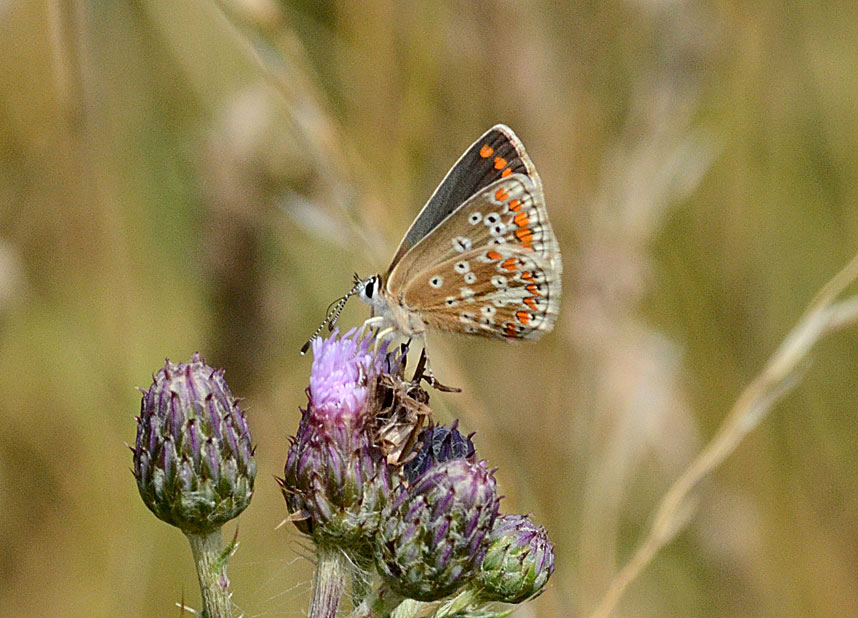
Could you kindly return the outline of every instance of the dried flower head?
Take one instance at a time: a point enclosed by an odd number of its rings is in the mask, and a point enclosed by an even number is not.
[[[408,381],[404,377],[406,347],[397,358],[393,359],[388,370],[379,374],[373,384],[370,404],[374,410],[373,440],[380,448],[391,466],[398,467],[403,465],[415,454],[413,451],[423,426],[432,417],[432,411],[429,405],[429,394],[421,387],[419,379]]]

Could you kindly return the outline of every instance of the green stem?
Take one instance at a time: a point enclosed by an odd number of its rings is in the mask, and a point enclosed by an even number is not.
[[[185,533],[190,543],[196,567],[202,599],[202,607],[201,618],[231,618],[231,605],[229,589],[229,582],[226,571],[230,547],[225,552],[222,546],[221,530],[219,528],[213,532],[200,534]]]
[[[336,548],[319,545],[318,550],[318,562],[316,574],[314,595],[308,618],[335,618],[341,597],[344,592],[348,568],[345,556]]]

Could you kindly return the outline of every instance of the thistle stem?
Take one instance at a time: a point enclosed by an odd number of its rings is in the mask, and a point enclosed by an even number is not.
[[[203,608],[201,614],[201,618],[231,618],[231,603],[229,589],[229,582],[226,571],[230,548],[224,549],[222,545],[221,528],[212,532],[199,534],[185,532],[191,546],[196,567],[200,588]]]
[[[318,548],[318,562],[315,580],[315,586],[313,599],[308,618],[335,618],[340,600],[344,592],[348,568],[345,557],[339,549],[321,544]]]

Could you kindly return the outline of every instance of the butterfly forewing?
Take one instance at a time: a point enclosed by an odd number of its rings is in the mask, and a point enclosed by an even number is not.
[[[553,268],[548,261],[533,251],[520,246],[503,244],[485,246],[465,252],[458,256],[436,264],[415,275],[408,283],[402,295],[403,304],[410,309],[419,312],[426,326],[434,329],[508,339],[535,339],[550,331],[558,314],[561,291],[560,273]]]
[[[529,177],[519,174],[514,174],[491,183],[471,197],[434,229],[430,236],[422,240],[404,256],[388,276],[387,289],[394,294],[415,277],[418,272],[474,249],[507,245],[533,252],[547,263],[547,267],[560,275],[562,268],[556,240],[548,219],[541,192]],[[466,268],[466,264],[458,264],[460,270]]]
[[[431,233],[447,216],[458,208],[474,194],[501,178],[505,178],[513,174],[521,174],[530,178],[541,194],[541,182],[533,165],[516,135],[506,125],[496,125],[475,142],[454,165],[430,198],[405,235],[391,263],[390,270],[422,239]]]

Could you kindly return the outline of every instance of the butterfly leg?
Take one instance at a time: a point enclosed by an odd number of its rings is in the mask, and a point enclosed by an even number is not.
[[[371,330],[380,326],[384,323],[385,318],[382,316],[373,316],[364,321],[363,325],[361,326],[358,334],[362,337],[367,329]]]
[[[433,388],[442,392],[461,392],[462,388],[453,387],[442,384],[435,377],[429,365],[429,360],[424,347],[421,351],[421,355],[413,377],[411,381],[419,383],[424,380]]]
[[[387,327],[386,329],[380,330],[376,333],[376,339],[379,344],[382,343],[387,336],[393,333],[397,330],[395,327]]]

